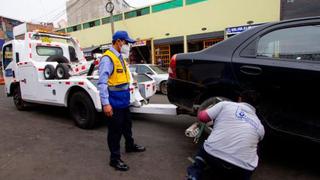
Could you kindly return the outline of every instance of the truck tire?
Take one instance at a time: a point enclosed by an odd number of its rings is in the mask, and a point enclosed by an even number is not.
[[[69,63],[69,61],[66,57],[59,55],[55,55],[48,57],[46,61],[47,62],[52,62],[65,63]]]
[[[160,90],[162,94],[167,95],[167,81],[162,81],[160,85]]]
[[[46,65],[44,69],[44,78],[47,80],[54,79],[55,75],[55,69],[53,65]]]
[[[69,72],[69,68],[67,64],[63,63],[57,65],[55,70],[54,73],[56,78],[59,79],[68,79],[70,76]]]
[[[94,127],[96,122],[96,117],[97,111],[96,113],[95,107],[91,99],[87,93],[80,91],[73,94],[70,99],[69,104],[68,103],[70,113],[74,121],[77,126],[83,129],[90,129]]]
[[[21,92],[19,84],[18,86],[15,86],[13,90],[13,98],[14,104],[19,111],[27,110],[26,109],[27,107],[27,103],[22,99]]]

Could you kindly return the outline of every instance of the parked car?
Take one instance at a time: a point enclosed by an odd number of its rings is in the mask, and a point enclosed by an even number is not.
[[[134,85],[137,83],[137,85],[136,85],[141,95],[145,100],[149,101],[149,100],[156,92],[156,83],[154,79],[150,77],[146,74],[143,74],[131,73],[133,78],[131,83]]]
[[[173,56],[169,68],[168,95],[169,101],[188,113],[195,115],[199,107],[210,104],[209,102],[220,97],[236,101],[241,91],[246,90],[256,90],[260,95],[260,102],[257,107],[257,112],[268,130],[272,130],[309,139],[316,141],[320,141],[320,117],[319,108],[317,104],[320,100],[320,88],[316,83],[320,82],[320,17],[307,18],[297,19],[265,24],[244,32],[199,52],[180,54]]]
[[[163,94],[167,94],[167,88],[168,72],[163,69],[159,66],[158,65],[146,64],[131,64],[130,67],[131,72],[135,72],[139,74],[147,74],[151,76],[156,82],[156,87],[157,91],[159,91]]]

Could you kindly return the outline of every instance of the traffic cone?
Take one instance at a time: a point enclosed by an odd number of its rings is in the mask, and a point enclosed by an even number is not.
[[[0,73],[0,85],[4,85],[5,84],[4,79],[2,73]],[[1,71],[0,70],[0,72],[1,72]]]

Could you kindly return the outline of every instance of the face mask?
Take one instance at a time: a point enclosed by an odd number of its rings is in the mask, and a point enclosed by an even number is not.
[[[121,48],[121,53],[124,59],[125,58],[129,58],[130,46],[128,45],[123,45]]]

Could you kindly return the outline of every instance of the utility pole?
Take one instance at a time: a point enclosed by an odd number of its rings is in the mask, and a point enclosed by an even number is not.
[[[109,0],[106,5],[105,7],[107,12],[110,13],[110,16],[111,30],[112,35],[111,33],[112,36],[114,33],[114,25],[113,16],[114,4],[110,1],[112,0]]]

